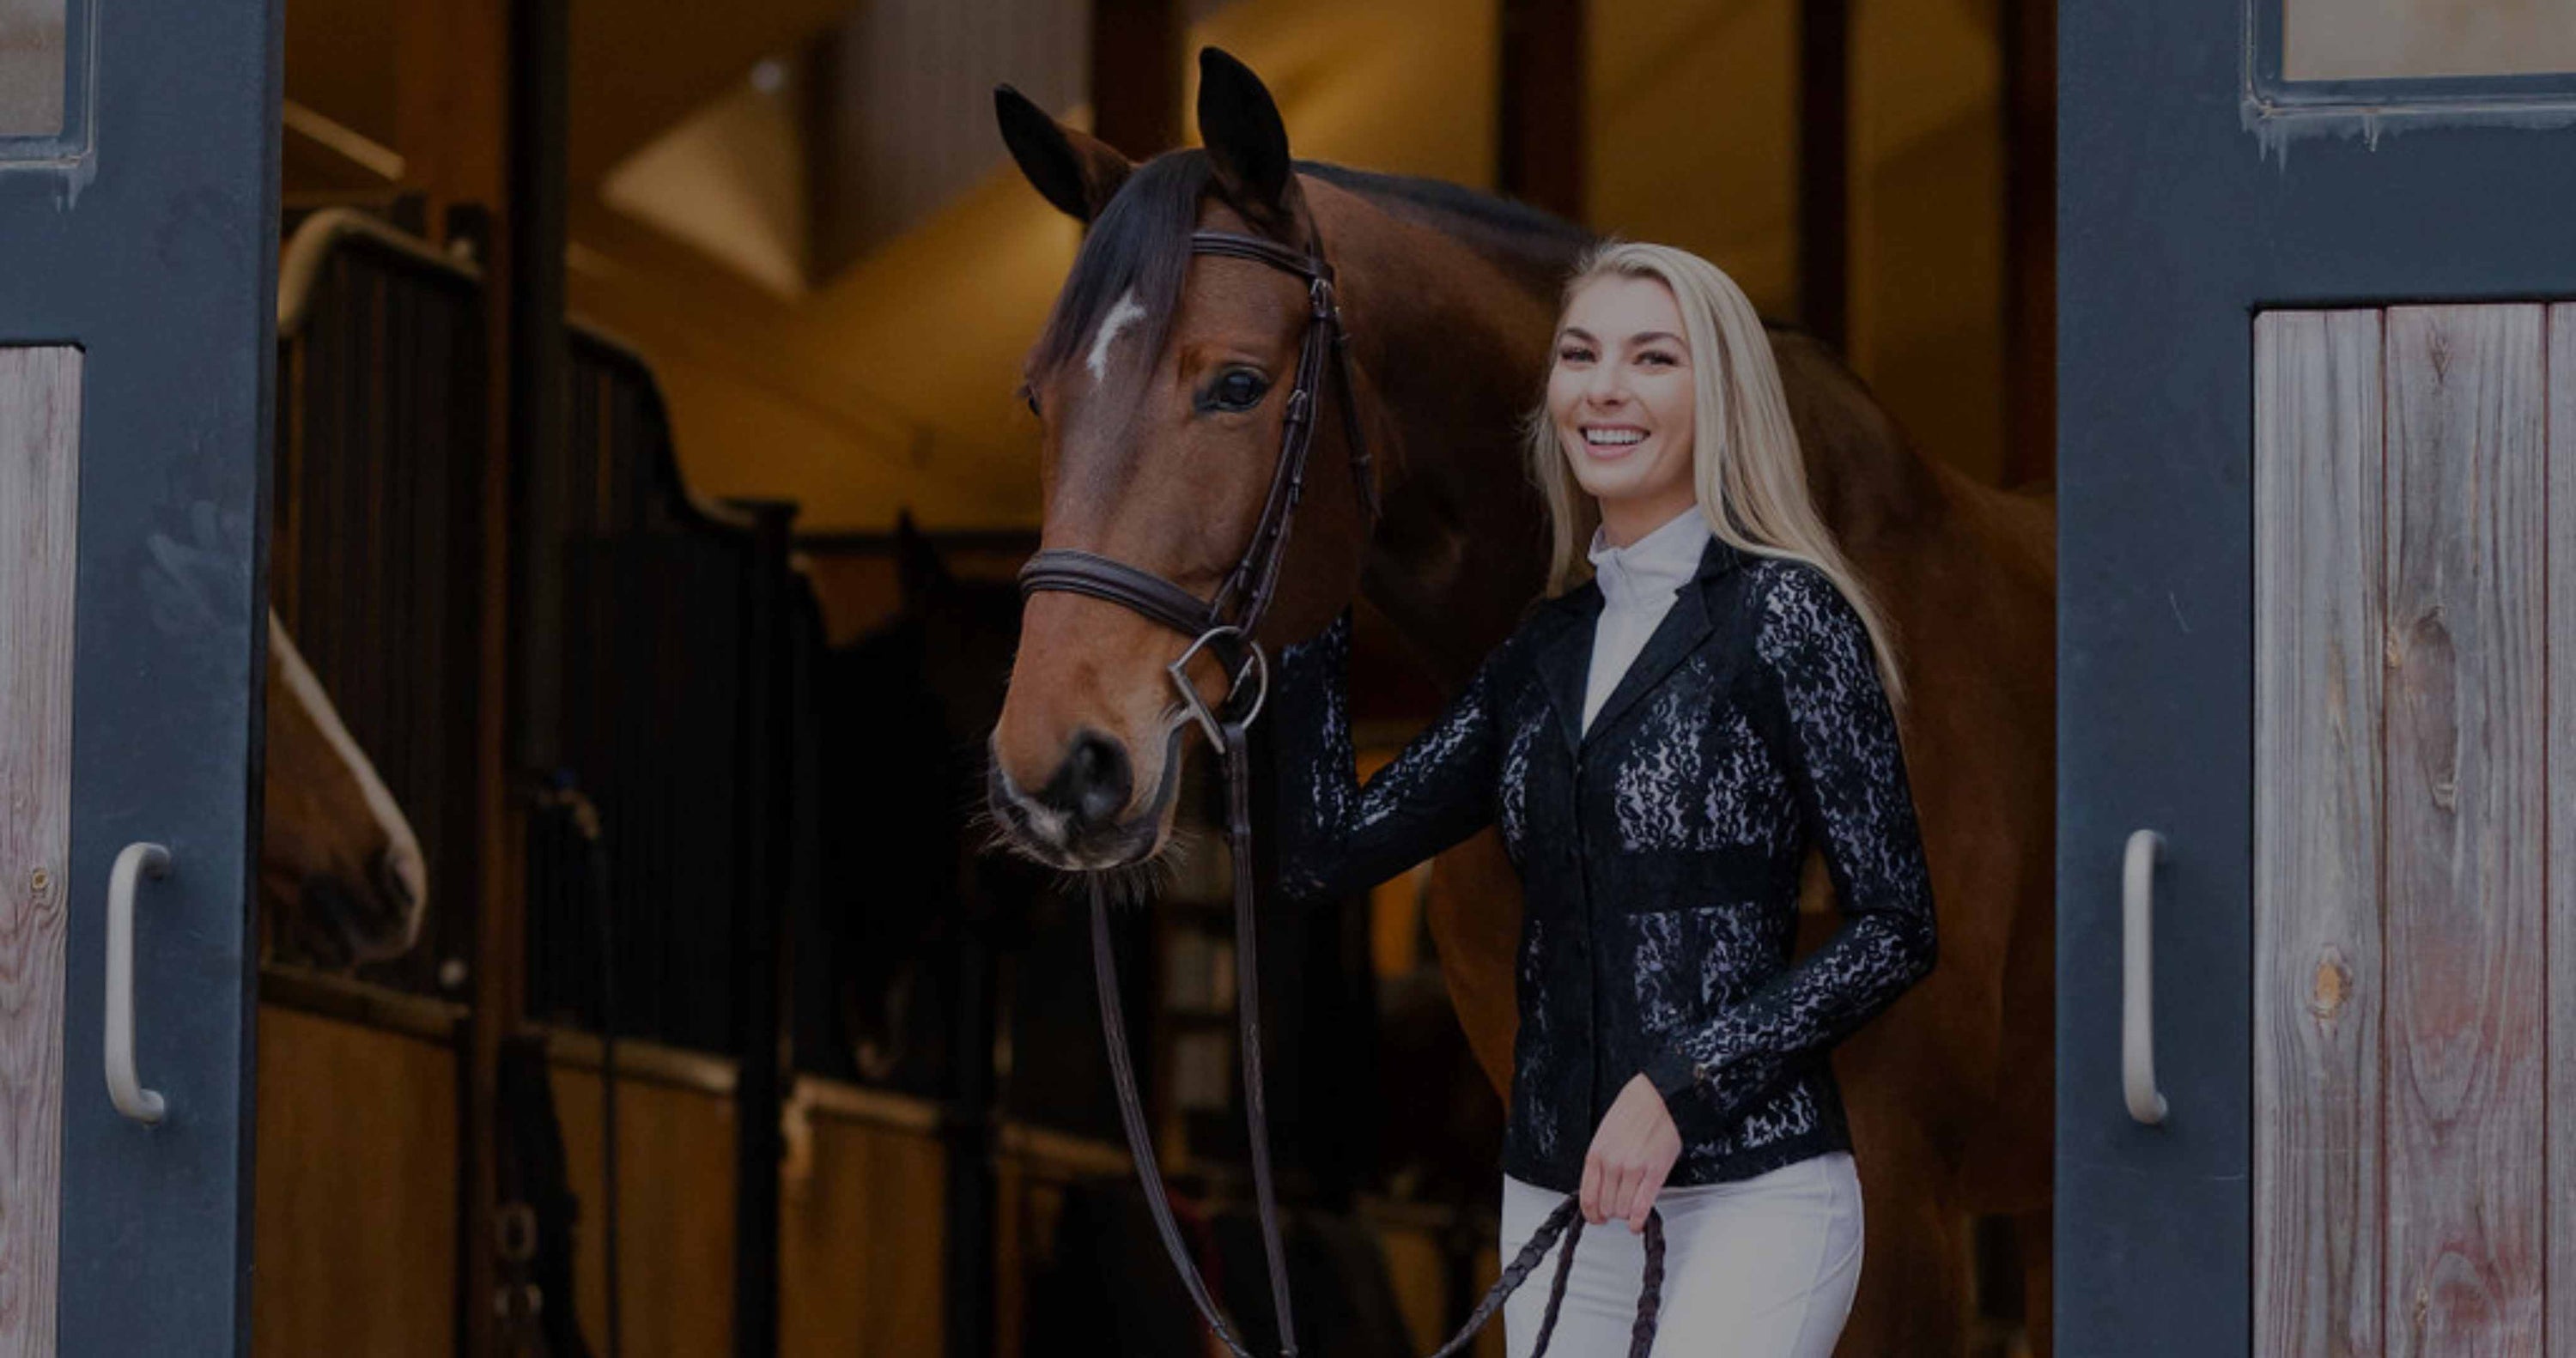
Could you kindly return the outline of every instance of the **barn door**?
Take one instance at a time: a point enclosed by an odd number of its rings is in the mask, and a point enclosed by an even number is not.
[[[2560,10],[2399,1],[2357,9],[2320,0],[2070,1],[2060,25],[2058,1080],[2055,1315],[2057,1352],[2109,1355],[2540,1353],[2576,1345],[2576,1232],[2576,1119],[2547,1117],[2551,1088],[2575,1077],[2576,888],[2576,311],[2576,253],[2565,245],[2576,189],[2576,41]]]
[[[2256,319],[2256,748],[2254,1244],[2257,1352],[2545,1352],[2545,1334],[2576,1335],[2576,1281],[2576,1244],[2550,1215],[2576,1183],[2576,1137],[2548,1126],[2547,1091],[2576,1077],[2576,799],[2550,788],[2576,789],[2576,305],[2493,304],[2265,313]]]
[[[193,1354],[241,1351],[246,1331],[252,956],[248,952],[260,661],[261,555],[276,261],[279,0],[0,0],[0,1354]],[[111,879],[131,892],[131,929],[109,927]]]

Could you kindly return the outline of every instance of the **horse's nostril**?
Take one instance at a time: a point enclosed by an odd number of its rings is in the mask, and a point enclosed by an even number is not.
[[[1130,799],[1133,779],[1123,745],[1096,732],[1086,731],[1077,736],[1043,800],[1051,806],[1069,814],[1075,821],[1090,826],[1107,826]]]
[[[419,893],[415,885],[416,871],[409,860],[395,851],[389,850],[377,854],[373,865],[375,880],[379,890],[400,910],[406,911],[419,904]]]

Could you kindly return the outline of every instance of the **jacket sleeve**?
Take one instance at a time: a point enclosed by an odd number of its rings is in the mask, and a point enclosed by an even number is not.
[[[1706,1087],[1721,1115],[1731,1121],[1767,1095],[1773,1085],[1859,1028],[1930,971],[1938,954],[1931,886],[1896,722],[1879,677],[1865,625],[1828,576],[1812,566],[1793,562],[1767,591],[1757,612],[1757,721],[1794,790],[1809,841],[1821,844],[1843,922],[1828,940],[1699,1029],[1651,1057],[1646,1075],[1668,1097],[1696,1083]]]
[[[1282,897],[1296,903],[1337,898],[1368,889],[1464,839],[1491,821],[1497,764],[1489,688],[1496,657],[1490,656],[1442,714],[1364,784],[1358,782],[1347,708],[1350,613],[1347,609],[1316,637],[1281,648],[1268,714],[1277,751],[1273,814]]]

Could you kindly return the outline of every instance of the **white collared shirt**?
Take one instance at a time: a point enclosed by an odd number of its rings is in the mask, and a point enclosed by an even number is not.
[[[1604,599],[1594,638],[1584,702],[1583,727],[1587,731],[1595,715],[1669,611],[1679,587],[1693,578],[1712,533],[1696,504],[1624,548],[1609,547],[1602,531],[1597,528],[1587,553]]]

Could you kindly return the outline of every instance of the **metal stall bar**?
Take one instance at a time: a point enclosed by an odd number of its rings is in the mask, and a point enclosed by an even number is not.
[[[737,1358],[771,1358],[778,1350],[781,1127],[787,1066],[781,990],[785,981],[787,892],[793,844],[793,673],[788,610],[790,588],[789,535],[796,508],[791,502],[736,502],[754,521],[752,564],[746,583],[741,796],[736,801],[738,832],[744,851],[735,919],[737,982],[735,994],[739,1048],[734,1345]]]

